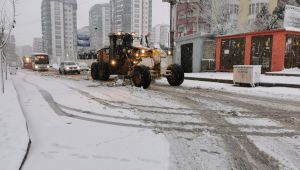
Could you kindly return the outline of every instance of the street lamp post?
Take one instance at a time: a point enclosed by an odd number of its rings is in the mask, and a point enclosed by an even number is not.
[[[175,37],[174,38],[175,34],[175,33],[172,20],[173,16],[173,9],[176,3],[176,0],[162,0],[162,2],[166,2],[170,3],[170,49],[172,52],[173,55],[174,53],[174,45],[175,47],[174,43]]]

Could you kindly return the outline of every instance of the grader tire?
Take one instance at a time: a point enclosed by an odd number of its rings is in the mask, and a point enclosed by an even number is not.
[[[98,67],[98,63],[94,62],[93,64],[92,62],[91,69],[91,76],[93,80],[99,80]]]
[[[167,76],[167,79],[170,85],[173,86],[179,86],[183,83],[184,79],[184,72],[181,66],[177,64],[171,64],[173,65],[169,65],[167,69],[171,71],[170,76]]]
[[[110,75],[110,71],[108,63],[106,63],[102,61],[101,60],[98,66],[98,71],[99,79],[105,81],[109,80]]]
[[[150,86],[151,82],[151,75],[149,69],[145,66],[137,66],[134,68],[133,77],[133,82],[136,87],[144,87],[142,88],[146,89]]]

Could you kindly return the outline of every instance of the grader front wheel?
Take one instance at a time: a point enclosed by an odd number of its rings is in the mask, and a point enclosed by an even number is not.
[[[136,87],[144,87],[142,88],[146,89],[150,86],[151,80],[151,75],[149,69],[145,66],[136,66],[134,69],[133,75],[132,80],[133,78],[133,82]]]
[[[167,79],[170,85],[173,86],[179,86],[183,83],[184,79],[184,72],[181,66],[177,64],[171,64],[173,65],[169,65],[167,69],[168,70],[170,71],[170,75],[166,77],[168,78]]]

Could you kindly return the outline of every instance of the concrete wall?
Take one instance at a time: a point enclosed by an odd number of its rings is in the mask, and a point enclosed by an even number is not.
[[[181,46],[187,44],[192,43],[193,45],[193,58],[192,56],[193,62],[193,72],[201,72],[201,61],[203,57],[203,44],[206,39],[215,39],[211,37],[213,36],[203,36],[199,34],[195,34],[195,35],[188,36],[176,38],[175,40],[176,44],[175,53],[173,57],[173,59],[174,63],[179,64],[181,64]]]

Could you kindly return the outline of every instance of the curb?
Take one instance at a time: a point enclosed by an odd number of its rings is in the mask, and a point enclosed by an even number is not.
[[[265,73],[265,75],[274,76],[289,76],[300,77],[300,74],[291,74],[277,73]]]
[[[31,147],[31,142],[32,144],[30,137],[28,143],[27,147],[26,152],[24,156],[20,166],[19,169],[19,170],[23,170],[22,169],[26,161]]]
[[[24,109],[21,103],[20,96],[17,90],[14,82],[12,80],[12,83],[14,87],[15,91],[17,95],[19,105],[21,109],[24,119],[26,123],[26,129],[28,137],[28,143],[27,145],[26,152],[22,160],[21,164],[19,168],[19,170],[23,170],[22,169],[27,159],[31,146],[32,141],[31,141],[28,125],[27,120],[25,114]]]
[[[234,80],[218,79],[203,78],[189,77],[185,77],[186,80],[204,81],[214,82],[230,84],[234,84],[233,81]],[[260,82],[259,85],[265,87],[281,87],[296,88],[300,88],[300,85],[296,84],[292,84],[278,83],[274,83]]]
[[[234,80],[219,79],[204,78],[190,77],[185,77],[186,80],[190,80],[203,81],[215,82],[222,83],[230,84],[234,84],[233,81]]]

